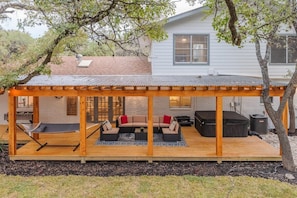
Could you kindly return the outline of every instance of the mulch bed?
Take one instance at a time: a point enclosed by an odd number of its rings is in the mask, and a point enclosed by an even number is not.
[[[96,176],[101,176],[105,177],[112,176],[131,176],[152,175],[156,176],[175,175],[180,176],[184,175],[205,176],[246,176],[259,177],[273,179],[297,185],[297,173],[293,173],[288,171],[283,168],[281,162],[224,162],[220,164],[213,162],[155,162],[151,163],[145,162],[90,162],[83,164],[79,162],[65,161],[9,161],[7,147],[2,145],[1,147],[3,151],[0,151],[0,174],[10,175],[31,176],[42,176],[73,175]],[[292,174],[296,179],[290,180],[284,175],[288,173]]]

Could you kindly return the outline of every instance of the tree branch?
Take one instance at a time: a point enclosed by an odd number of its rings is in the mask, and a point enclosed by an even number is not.
[[[235,6],[232,0],[225,0],[226,5],[227,5],[230,17],[228,25],[231,32],[232,38],[232,43],[238,46],[240,46],[242,39],[241,41],[241,36],[237,31],[235,24],[238,20],[237,14],[236,11]]]
[[[32,64],[37,62],[41,59],[46,55],[46,56],[41,65],[36,69],[32,72],[27,75],[28,76],[23,79],[18,81],[19,84],[23,84],[27,82],[33,78],[35,76],[40,75],[40,71],[50,62],[55,48],[59,43],[61,40],[70,35],[74,33],[74,32],[68,29],[66,29],[66,30],[59,34],[59,35],[45,51],[38,55],[39,59],[36,60],[32,62],[33,61],[29,61],[20,67],[18,73],[21,73],[24,69]]]

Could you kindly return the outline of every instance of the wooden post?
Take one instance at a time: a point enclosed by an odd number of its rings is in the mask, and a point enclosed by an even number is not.
[[[148,156],[152,156],[153,154],[153,96],[148,96],[148,135],[147,139],[148,143],[147,146],[148,144],[148,150],[147,154]]]
[[[217,96],[216,99],[216,155],[219,157],[223,156],[222,155],[222,146],[223,128],[223,119],[222,102],[223,100],[221,96]]]
[[[33,123],[39,123],[39,97],[34,96],[33,99]],[[33,133],[33,137],[36,139],[39,139],[39,133]]]
[[[11,156],[16,155],[16,119],[16,97],[12,95],[11,94],[9,90],[8,92],[9,96],[8,97],[8,108],[9,112],[8,114],[8,118],[9,124],[8,122],[9,132],[9,155]]]
[[[84,96],[80,96],[80,155],[82,156],[86,156],[86,97]]]

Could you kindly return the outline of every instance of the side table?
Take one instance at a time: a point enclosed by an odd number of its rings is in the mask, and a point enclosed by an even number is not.
[[[144,128],[142,132],[141,129],[142,128],[135,128],[135,132],[134,130],[135,136],[135,140],[146,140],[147,142],[147,128]]]

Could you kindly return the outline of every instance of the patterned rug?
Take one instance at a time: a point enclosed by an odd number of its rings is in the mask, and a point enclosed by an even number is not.
[[[140,146],[147,145],[147,141],[145,140],[135,140],[135,134],[133,133],[120,133],[119,136],[118,141],[100,141],[100,139],[99,138],[96,142],[96,145],[135,145]],[[163,141],[163,138],[161,133],[154,133],[154,145],[157,146],[178,146],[183,147],[187,146],[182,134],[181,138],[181,141],[169,142],[167,142]]]

